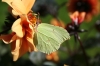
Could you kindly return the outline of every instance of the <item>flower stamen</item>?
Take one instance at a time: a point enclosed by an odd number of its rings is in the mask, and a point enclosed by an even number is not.
[[[31,12],[30,12],[26,15],[28,16],[28,20],[33,24],[36,24],[37,19],[36,15],[35,15]]]

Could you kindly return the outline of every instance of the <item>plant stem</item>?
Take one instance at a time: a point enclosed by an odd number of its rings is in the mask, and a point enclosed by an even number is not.
[[[72,52],[68,41],[66,44],[68,54],[71,55],[72,55]]]
[[[80,38],[77,33],[77,39],[79,42],[81,48],[84,55],[84,57],[86,61],[86,65],[89,66],[88,59],[84,48],[81,40],[80,39]]]

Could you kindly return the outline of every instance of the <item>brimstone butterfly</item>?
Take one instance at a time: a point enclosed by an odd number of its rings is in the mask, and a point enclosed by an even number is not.
[[[36,46],[37,50],[42,52],[45,53],[49,54],[59,49],[60,45],[65,41],[70,38],[69,33],[68,34],[67,30],[64,29],[64,28],[52,25],[50,24],[42,23],[38,25],[37,30],[34,35],[34,43]]]

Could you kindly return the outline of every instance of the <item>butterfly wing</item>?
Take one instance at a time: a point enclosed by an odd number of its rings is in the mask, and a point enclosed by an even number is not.
[[[61,27],[55,26],[48,24],[42,23],[40,24],[39,24],[37,28],[37,32],[35,34],[35,38],[34,36],[35,40],[34,41],[36,45],[36,47],[38,50],[39,51],[49,54],[59,49],[60,45],[65,41],[70,38],[69,34],[66,30]]]

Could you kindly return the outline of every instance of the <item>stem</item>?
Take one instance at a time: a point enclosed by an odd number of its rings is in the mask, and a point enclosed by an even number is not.
[[[71,55],[72,55],[72,53],[71,49],[69,45],[69,42],[67,42],[66,45],[68,54]]]
[[[76,50],[77,46],[77,38],[76,34],[74,34],[74,38],[75,42],[74,46],[73,50],[74,48],[74,53],[73,54],[77,52],[77,48]]]
[[[78,35],[77,33],[77,38],[79,42],[81,48],[84,55],[84,57],[86,61],[86,65],[89,66],[88,59],[84,48],[79,36]]]

